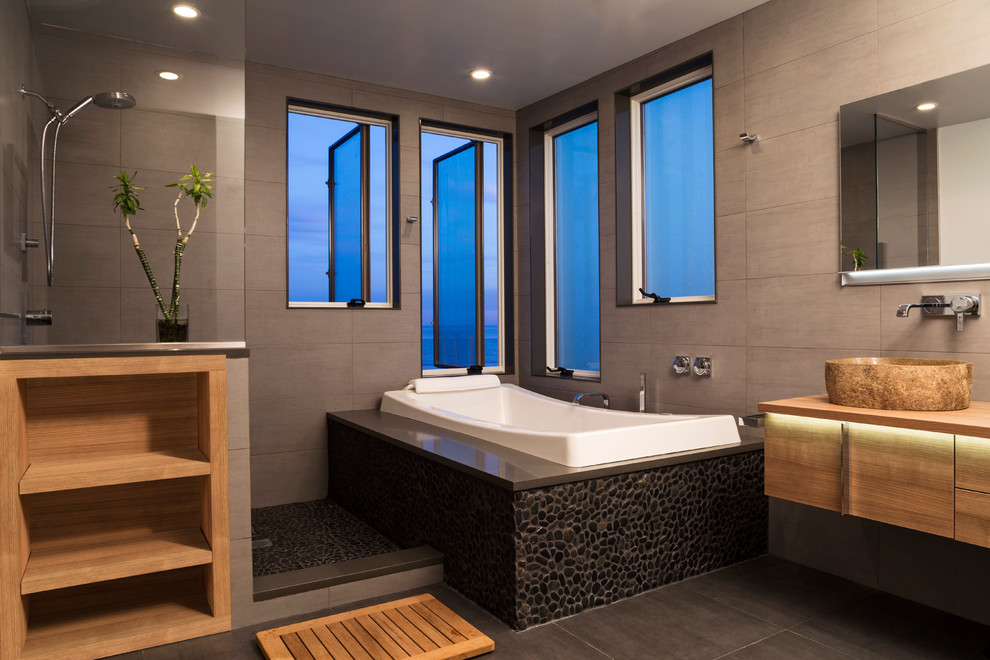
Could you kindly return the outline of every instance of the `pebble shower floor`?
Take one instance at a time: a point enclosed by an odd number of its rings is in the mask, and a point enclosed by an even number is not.
[[[253,573],[256,577],[276,574],[392,552],[400,549],[366,524],[329,499],[252,509]]]

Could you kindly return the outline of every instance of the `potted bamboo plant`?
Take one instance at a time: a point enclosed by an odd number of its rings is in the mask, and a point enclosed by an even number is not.
[[[165,186],[178,189],[178,194],[173,205],[173,210],[176,226],[176,243],[174,249],[174,272],[170,302],[166,305],[153,272],[137,236],[129,221],[142,209],[138,192],[146,188],[134,185],[137,172],[130,176],[124,170],[114,177],[119,183],[111,188],[114,193],[114,209],[123,215],[126,227],[131,235],[137,255],[143,267],[163,317],[157,320],[158,342],[182,342],[188,340],[188,319],[179,319],[180,273],[182,258],[189,239],[196,228],[201,211],[213,196],[212,172],[201,172],[194,163],[189,172],[176,182]],[[195,214],[188,231],[183,234],[179,214],[179,204],[186,197],[193,202]]]

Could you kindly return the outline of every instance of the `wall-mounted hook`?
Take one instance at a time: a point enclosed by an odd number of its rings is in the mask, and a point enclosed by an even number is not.
[[[739,134],[739,139],[742,141],[750,144],[758,140],[759,138],[758,134],[751,135],[747,132],[742,132],[744,133]]]
[[[410,216],[406,218],[406,222],[409,223],[414,223],[418,222],[419,218],[415,216]]]

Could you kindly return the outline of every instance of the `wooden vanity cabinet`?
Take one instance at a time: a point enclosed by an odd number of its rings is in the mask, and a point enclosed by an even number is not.
[[[0,658],[96,658],[230,630],[229,525],[227,509],[226,398],[225,355],[13,360],[0,363]]]
[[[958,435],[956,441],[955,539],[990,548],[990,439],[977,437]]]
[[[892,432],[890,428],[859,424],[847,424],[845,451],[845,513],[859,517],[951,538],[954,534],[954,444],[952,435],[917,431]]]
[[[765,413],[765,466],[767,495],[979,545],[990,548],[990,402],[975,402],[965,411],[935,412],[881,411],[832,405],[822,395],[761,403],[759,409]]]
[[[841,437],[841,423],[836,421],[794,417],[787,415],[766,415],[764,430],[765,478],[765,494],[772,497],[801,503],[838,512],[842,510]]]

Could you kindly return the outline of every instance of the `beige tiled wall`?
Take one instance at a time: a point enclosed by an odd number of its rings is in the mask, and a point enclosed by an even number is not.
[[[917,300],[922,293],[942,293],[946,285],[913,285],[841,288],[837,274],[839,230],[838,106],[892,89],[990,62],[990,12],[977,0],[902,3],[883,0],[774,0],[518,112],[517,201],[520,379],[526,386],[563,396],[589,387],[530,374],[529,345],[543,338],[531,337],[529,303],[529,269],[541,262],[529,255],[528,130],[546,120],[597,99],[600,115],[600,185],[602,382],[614,399],[632,405],[636,402],[640,371],[648,373],[647,408],[662,411],[687,406],[705,412],[753,413],[759,400],[824,392],[823,360],[829,357],[868,354],[965,355],[977,361],[974,397],[990,398],[990,369],[981,375],[979,365],[990,352],[979,319],[957,334],[951,324],[894,318],[897,303]],[[717,304],[622,308],[614,304],[615,167],[612,122],[615,91],[709,50],[714,52],[717,215]],[[713,378],[674,378],[669,365],[677,354],[713,356]],[[736,138],[744,130],[761,138],[749,147]],[[952,290],[983,290],[977,282],[952,284]]]
[[[45,287],[45,258],[41,249],[29,252],[27,277],[36,303],[44,301],[54,314],[54,323],[35,344],[155,342],[154,325],[157,305],[120,215],[113,213],[111,185],[121,168],[136,174],[135,184],[146,187],[141,193],[142,212],[131,219],[167,303],[171,288],[175,237],[173,210],[175,191],[164,186],[179,179],[195,163],[200,169],[217,173],[215,197],[204,210],[183,254],[180,307],[189,306],[191,341],[235,341],[244,339],[244,231],[243,62],[235,61],[35,24],[31,35],[38,58],[40,91],[63,110],[81,99],[103,91],[122,90],[134,94],[138,106],[121,112],[88,106],[66,123],[59,133],[57,167],[55,287]],[[32,154],[28,176],[31,183],[31,235],[41,237],[38,157]],[[159,69],[174,69],[182,76],[176,83],[161,82],[154,73]],[[184,230],[193,220],[192,204],[186,200],[179,208]],[[34,121],[38,131],[47,119],[37,112]]]
[[[518,113],[518,199],[520,381],[526,386],[562,398],[593,386],[530,374],[529,346],[543,337],[532,337],[528,319],[542,310],[530,310],[529,270],[543,265],[529,254],[527,130],[561,113],[597,99],[602,123],[600,182],[602,386],[624,408],[636,406],[640,371],[648,374],[647,407],[654,411],[750,414],[759,402],[824,392],[824,360],[839,357],[886,355],[963,359],[975,362],[974,398],[990,398],[990,321],[975,319],[959,334],[952,323],[895,318],[896,306],[932,292],[989,291],[986,281],[840,288],[837,271],[839,236],[838,108],[842,104],[990,62],[990,12],[982,0],[775,0],[522,110]],[[707,51],[714,51],[716,162],[717,304],[616,308],[614,293],[614,138],[604,132],[612,116],[614,91]],[[916,568],[936,559],[958,567],[957,575],[979,574],[990,553],[974,547],[787,505],[772,506],[771,552],[984,621],[969,587],[957,580],[940,583]],[[713,377],[675,376],[670,368],[674,355],[712,355]],[[746,147],[736,137],[744,131],[761,136],[759,141]]]
[[[507,111],[411,92],[291,70],[249,63],[247,68],[246,169],[246,339],[251,352],[251,435],[252,507],[260,507],[322,498],[327,490],[327,434],[325,416],[328,411],[378,407],[382,391],[399,388],[420,374],[420,279],[419,224],[403,223],[400,237],[401,309],[286,309],[286,246],[285,181],[286,97],[290,97],[399,115],[400,217],[419,216],[419,120],[427,119],[513,133],[515,114]]]

